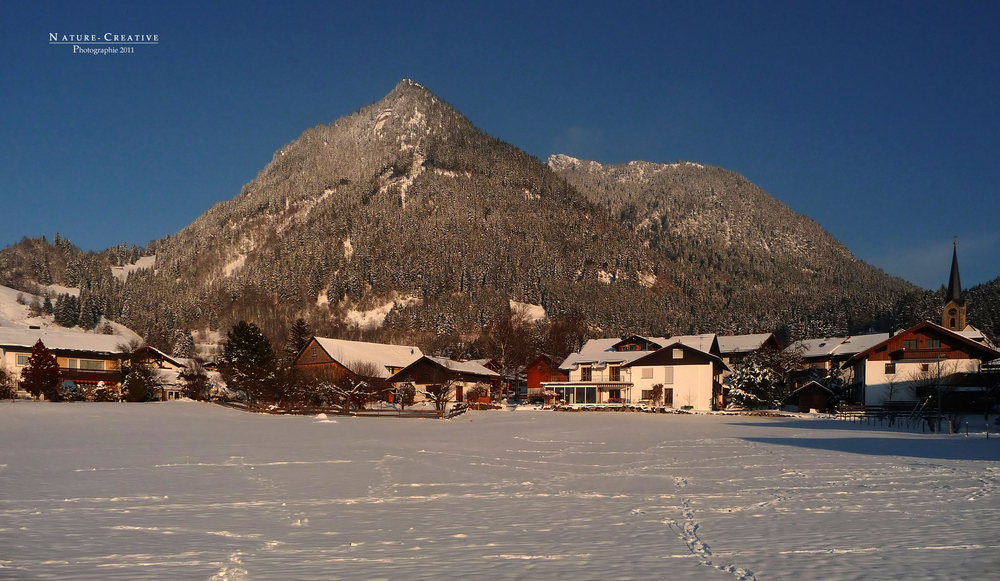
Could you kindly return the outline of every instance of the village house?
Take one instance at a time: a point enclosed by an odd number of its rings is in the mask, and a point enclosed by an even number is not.
[[[168,401],[178,399],[184,396],[180,381],[180,375],[187,370],[200,366],[206,373],[214,377],[216,368],[215,363],[197,361],[193,358],[176,357],[167,354],[151,346],[142,346],[139,353],[145,362],[155,370],[158,383],[153,398],[162,401]]]
[[[453,389],[452,400],[459,402],[464,401],[470,390],[478,386],[486,388],[485,400],[472,403],[488,403],[490,394],[499,392],[501,379],[500,374],[484,366],[481,361],[456,361],[439,357],[423,356],[391,376],[387,381],[394,385],[412,383],[417,391],[416,401],[427,400],[422,394],[447,385]]]
[[[722,401],[721,374],[728,368],[719,355],[719,343],[714,334],[650,338],[634,335],[623,338],[591,339],[578,352],[571,354],[558,368],[569,375],[566,382],[542,382],[542,388],[554,390],[558,400],[571,404],[652,404],[654,386],[663,385],[663,397],[659,403],[668,407],[686,407],[697,410],[709,410],[719,407]]]
[[[334,378],[348,374],[361,377],[386,379],[421,358],[423,354],[418,347],[313,337],[299,353],[294,364],[297,370],[315,377],[325,377]]]
[[[526,391],[525,396],[530,400],[540,400],[543,396],[543,382],[564,382],[569,380],[568,373],[560,369],[558,365],[550,355],[542,353],[524,368],[523,373],[525,377]]]
[[[722,336],[717,337],[720,351],[719,355],[728,366],[741,363],[747,356],[762,349],[771,349],[776,350],[780,349],[780,344],[773,333],[764,333],[762,334],[753,334]]]
[[[55,357],[60,366],[60,381],[82,389],[86,386],[120,389],[121,379],[120,366],[122,336],[87,333],[58,328],[42,328],[33,326],[28,328],[20,327],[0,327],[0,363],[18,378],[22,369],[27,365],[33,345],[40,340]],[[27,392],[19,389],[19,397],[28,397]]]
[[[852,371],[852,379],[845,394],[847,400],[869,406],[882,406],[888,401],[926,397],[937,390],[946,389],[986,390],[987,385],[979,386],[967,380],[975,377],[980,371],[982,364],[1000,358],[999,352],[982,343],[929,321],[926,321],[896,334],[854,355],[844,363],[844,368]]]

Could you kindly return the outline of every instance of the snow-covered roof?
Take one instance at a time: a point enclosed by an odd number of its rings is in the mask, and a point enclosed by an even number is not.
[[[499,374],[481,364],[479,361],[489,361],[487,360],[456,361],[441,357],[428,356],[428,358],[458,373],[485,375],[493,377],[499,377]]]
[[[804,358],[815,358],[841,356],[850,356],[866,350],[888,339],[890,333],[875,333],[842,337],[832,337],[800,340],[792,344],[789,349],[799,349]]]
[[[891,337],[889,333],[874,333],[870,334],[858,335],[847,337],[836,350],[835,355],[853,355],[866,350],[879,344]]]
[[[40,339],[49,350],[62,350],[85,351],[104,354],[116,354],[122,351],[118,346],[125,343],[126,339],[117,335],[107,335],[70,329],[58,328],[49,328],[33,329],[22,327],[0,327],[0,347],[9,348],[23,348],[29,350]]]
[[[378,365],[381,373],[380,377],[387,378],[391,375],[386,367],[404,368],[423,356],[419,347],[365,342],[316,337],[316,341],[330,357],[354,372],[358,365],[368,362]]]
[[[737,353],[747,353],[755,351],[761,347],[761,345],[774,335],[771,333],[764,333],[760,334],[751,334],[727,336],[718,336],[719,347],[722,354],[727,355]]]
[[[717,338],[716,334],[712,333],[707,333],[696,335],[683,335],[673,336],[666,340],[672,343],[679,342],[689,347],[702,351],[706,353],[710,353],[713,344]]]
[[[599,365],[611,362],[628,363],[650,353],[652,351],[615,351],[614,346],[622,341],[620,337],[591,339],[586,342],[579,352],[570,354],[558,368],[565,370],[573,369],[581,363],[594,363]],[[662,337],[641,337],[662,347],[667,344],[668,340]],[[671,338],[670,342],[676,340]]]
[[[984,344],[991,348],[995,349],[996,347],[979,329],[971,325],[967,325],[962,331],[955,332],[959,335],[976,342]]]
[[[832,356],[835,350],[846,338],[844,337],[829,337],[827,338],[805,339],[797,341],[790,346],[789,349],[798,350],[804,358],[809,358]]]

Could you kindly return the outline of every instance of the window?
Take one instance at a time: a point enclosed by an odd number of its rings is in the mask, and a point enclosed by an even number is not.
[[[646,379],[652,379],[653,377],[653,368],[642,368],[641,374],[641,378]]]
[[[641,399],[644,400],[652,400],[653,396],[653,391],[651,390],[642,390],[641,393]]]
[[[104,370],[104,362],[99,360],[79,360],[79,369],[86,370]]]
[[[926,349],[941,349],[941,341],[938,339],[928,339],[926,342]]]
[[[311,350],[311,358],[316,359],[318,356],[318,346],[314,345]]]
[[[664,383],[667,384],[674,384],[674,367],[664,367],[665,374]]]
[[[616,365],[617,366],[609,366],[609,381],[617,382],[621,381],[621,371],[620,367]]]
[[[672,350],[672,358],[675,359],[683,359],[683,350],[678,348],[676,348]]]
[[[663,405],[669,407],[673,406],[673,388],[665,388],[663,391]]]
[[[903,348],[906,349],[917,349],[918,347],[918,343],[916,339],[912,339],[914,340],[904,340],[903,343]]]
[[[928,363],[925,363],[921,364],[921,371],[924,372],[928,372],[929,370],[929,365]]]
[[[592,381],[592,369],[590,365],[586,366],[581,366],[581,381]]]
[[[29,357],[28,355],[17,355],[16,364],[18,366],[23,366],[27,365]]]
[[[895,362],[885,363],[885,372],[884,372],[886,375],[895,374]]]
[[[78,360],[76,359],[68,359],[68,368],[73,369],[78,369],[79,367]]]

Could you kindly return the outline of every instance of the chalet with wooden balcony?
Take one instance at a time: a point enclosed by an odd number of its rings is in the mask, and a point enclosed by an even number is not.
[[[64,382],[68,381],[81,386],[88,385],[119,388],[122,380],[120,366],[122,336],[106,335],[59,328],[21,327],[0,327],[0,363],[17,377],[28,362],[33,347],[39,339],[56,358],[60,368],[60,379]]]
[[[843,364],[843,368],[852,370],[853,381],[849,388],[848,400],[871,406],[878,406],[894,399],[911,399],[923,395],[915,392],[922,388],[939,389],[943,387],[950,389],[961,384],[979,372],[982,364],[1000,359],[1000,353],[984,343],[969,337],[970,332],[956,332],[926,320],[910,329],[902,331],[867,349],[854,355]]]
[[[542,388],[554,390],[557,399],[568,404],[640,404],[653,403],[654,386],[663,385],[662,399],[656,403],[670,407],[687,407],[698,410],[710,410],[722,396],[721,373],[728,368],[719,356],[719,342],[714,334],[646,338],[635,335],[620,338],[593,339],[587,342],[579,352],[571,354],[558,368],[568,374],[568,381],[542,382]]]

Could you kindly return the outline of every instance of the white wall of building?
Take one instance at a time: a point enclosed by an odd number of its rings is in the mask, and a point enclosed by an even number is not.
[[[917,381],[930,377],[935,378],[939,377],[943,378],[955,373],[978,371],[980,361],[976,359],[955,359],[936,361],[895,361],[895,373],[886,374],[886,361],[873,361],[865,359],[863,364],[854,366],[856,379],[865,383],[865,405],[876,406],[882,405],[889,399],[890,385],[893,389],[892,401],[911,400],[915,398],[912,388]],[[922,370],[924,365],[928,366],[926,371]]]

